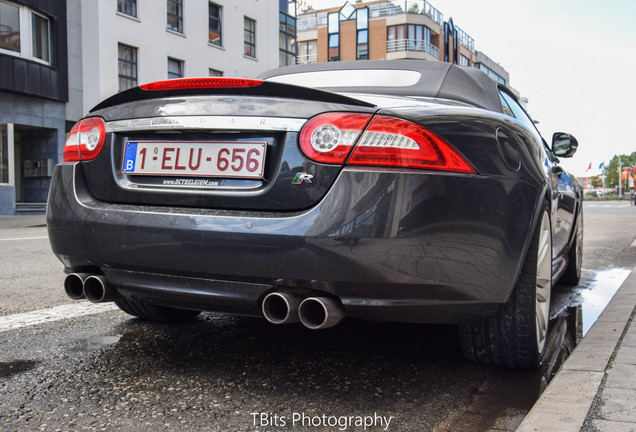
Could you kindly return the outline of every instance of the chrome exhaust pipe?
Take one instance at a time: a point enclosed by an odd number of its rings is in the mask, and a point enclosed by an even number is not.
[[[262,303],[262,312],[265,318],[270,322],[274,324],[288,324],[299,322],[298,309],[303,299],[302,297],[296,294],[281,292],[272,292],[265,297]]]
[[[298,312],[301,323],[308,328],[314,330],[330,328],[338,324],[344,316],[344,311],[341,305],[334,299],[327,297],[310,297],[301,302]]]
[[[84,295],[90,302],[94,303],[109,302],[115,300],[116,294],[109,285],[105,276],[99,275],[89,275],[84,282]]]
[[[64,281],[64,290],[68,297],[74,300],[80,300],[85,298],[84,291],[84,281],[92,274],[86,273],[72,273],[67,275]]]

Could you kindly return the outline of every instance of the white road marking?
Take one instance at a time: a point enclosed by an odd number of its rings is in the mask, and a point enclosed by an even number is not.
[[[632,242],[631,247],[636,247],[636,239]]]
[[[37,325],[72,318],[116,310],[120,309],[113,303],[105,303],[95,304],[88,302],[80,302],[76,303],[63,305],[41,310],[4,316],[0,316],[0,332],[18,329],[29,326]]]
[[[0,238],[0,241],[17,241],[24,240],[43,239],[48,239],[48,236],[41,236],[37,237],[31,237],[13,238]]]

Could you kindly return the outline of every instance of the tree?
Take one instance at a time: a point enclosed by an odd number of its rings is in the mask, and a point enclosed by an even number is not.
[[[603,187],[603,183],[602,179],[598,176],[595,176],[590,178],[591,183],[594,188],[599,188]]]
[[[608,165],[604,166],[603,175],[607,176],[605,182],[606,186],[611,188],[618,187],[619,175],[618,171],[619,167],[619,155],[615,155],[611,160]],[[633,152],[629,155],[620,155],[621,160],[623,168],[627,166],[635,167],[636,163],[636,152]]]

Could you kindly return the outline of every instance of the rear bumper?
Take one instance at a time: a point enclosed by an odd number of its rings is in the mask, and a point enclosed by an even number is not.
[[[69,271],[91,270],[103,272],[120,295],[131,299],[187,308],[260,316],[260,300],[272,290],[286,290],[308,295],[325,293],[338,298],[350,316],[377,321],[426,322],[464,322],[490,313],[506,301],[514,285],[526,245],[538,191],[523,182],[495,177],[379,171],[344,170],[326,196],[315,207],[298,213],[271,213],[124,205],[101,202],[91,196],[83,180],[80,165],[58,165],[50,189],[47,221],[52,250]]]

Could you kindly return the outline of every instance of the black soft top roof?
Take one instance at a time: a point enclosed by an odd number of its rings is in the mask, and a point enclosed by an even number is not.
[[[499,85],[479,69],[472,67],[464,67],[445,62],[421,60],[373,60],[369,61],[347,61],[309,64],[283,67],[265,72],[258,77],[266,79],[283,75],[308,72],[342,70],[408,70],[420,72],[420,79],[412,85],[404,86],[397,86],[387,82],[386,86],[366,86],[362,83],[353,87],[344,87],[324,86],[319,82],[312,82],[312,87],[334,92],[384,94],[388,95],[438,97],[463,102],[493,111],[502,112],[502,108],[498,91]]]

